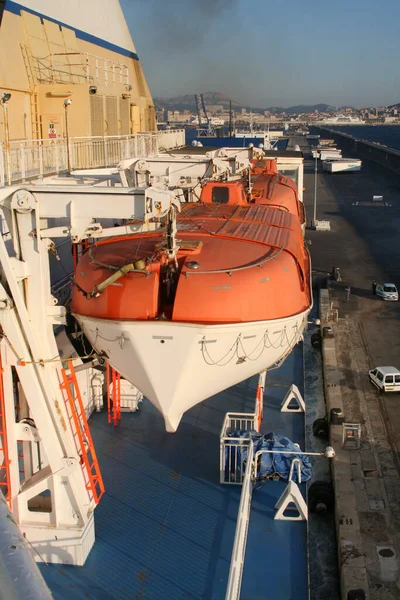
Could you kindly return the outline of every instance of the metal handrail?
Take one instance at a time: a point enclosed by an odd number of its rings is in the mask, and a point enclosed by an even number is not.
[[[172,148],[181,147],[184,143],[184,130],[174,130],[170,132],[145,132],[136,134],[116,136],[94,136],[69,138],[68,150],[65,138],[24,140],[11,140],[8,150],[0,141],[0,186],[5,184],[7,180],[13,182],[56,174],[67,170],[67,157],[69,149],[73,169],[82,169],[115,166],[121,161],[129,157],[144,157],[157,155],[161,146]]]
[[[255,468],[254,474],[256,480],[258,476],[258,461],[259,457],[263,454],[291,455],[296,455],[297,460],[299,456],[320,456],[325,457],[332,460],[335,456],[335,451],[331,446],[327,446],[325,449],[319,452],[305,452],[300,449],[296,451],[288,451],[277,449],[272,450],[264,449],[258,450],[255,454],[254,458]]]
[[[302,480],[301,475],[301,462],[299,458],[294,458],[291,463],[289,477],[289,481],[292,481],[294,470],[295,465],[297,469],[298,479],[298,483],[300,484]]]
[[[248,528],[249,521],[253,487],[253,457],[254,451],[253,442],[249,441],[248,452],[245,476],[243,482],[243,487],[240,500],[234,543],[232,553],[229,575],[225,600],[239,600],[245,556]]]

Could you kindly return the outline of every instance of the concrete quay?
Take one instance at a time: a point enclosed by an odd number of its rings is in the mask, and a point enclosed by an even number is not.
[[[346,422],[361,425],[361,446],[342,448],[342,423],[330,423],[330,442],[337,452],[331,466],[335,491],[337,546],[342,600],[398,600],[400,596],[400,470],[399,466],[400,430],[399,394],[381,394],[369,383],[368,372],[373,366],[391,364],[400,368],[400,303],[387,303],[372,294],[371,281],[392,281],[400,287],[400,248],[398,242],[400,219],[400,177],[366,160],[361,173],[323,174],[318,176],[317,199],[317,218],[331,221],[331,231],[306,231],[306,239],[310,240],[314,270],[327,274],[335,265],[341,269],[342,281],[330,281],[329,288],[320,291],[321,332],[332,314],[331,307],[338,311],[338,323],[329,321],[334,337],[322,337],[322,351],[326,415],[330,415],[331,409],[341,409]],[[308,215],[312,214],[314,199],[313,161],[306,161],[305,200]],[[354,206],[355,201],[369,197],[372,193],[383,194],[392,207]],[[345,289],[351,287],[350,299],[347,303]]]

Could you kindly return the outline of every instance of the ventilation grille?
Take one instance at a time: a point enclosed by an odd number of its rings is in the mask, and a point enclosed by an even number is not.
[[[104,136],[104,117],[103,96],[95,94],[90,96],[90,102],[91,124],[91,136]]]
[[[117,101],[117,97],[107,96],[106,99],[106,117],[107,125],[106,136],[114,136],[118,135],[118,114],[117,110],[118,106]]]

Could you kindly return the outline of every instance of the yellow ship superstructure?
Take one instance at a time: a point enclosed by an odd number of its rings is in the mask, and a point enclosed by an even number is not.
[[[7,135],[6,129],[8,120],[8,136],[11,144],[17,140],[56,140],[68,134],[71,138],[101,136],[126,136],[156,129],[154,106],[141,66],[118,0],[21,0],[17,2],[6,0],[0,3],[0,95],[5,92],[12,94],[6,106],[7,117],[0,109],[0,142],[5,142]],[[66,132],[65,100],[72,100],[68,105],[68,132]]]

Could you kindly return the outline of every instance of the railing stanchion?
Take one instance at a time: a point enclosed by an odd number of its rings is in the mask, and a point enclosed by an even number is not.
[[[172,149],[185,143],[185,130],[177,130],[172,132],[142,133],[130,135],[116,136],[69,137],[68,141],[64,138],[55,139],[53,144],[49,144],[49,139],[14,140],[10,142],[10,149],[7,155],[4,143],[0,143],[0,185],[18,181],[53,175],[68,170],[68,155],[71,169],[96,168],[115,166],[123,159],[157,155],[159,148]]]

